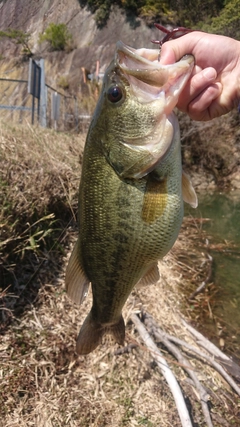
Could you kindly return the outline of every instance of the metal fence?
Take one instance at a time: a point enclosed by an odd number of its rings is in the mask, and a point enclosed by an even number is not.
[[[81,96],[67,96],[49,85],[45,83],[44,64],[43,59],[40,65],[34,61],[30,61],[28,80],[22,80],[10,78],[0,78],[0,113],[1,117],[8,121],[17,122],[31,121],[32,124],[39,122],[40,126],[56,128],[56,130],[65,131],[72,130],[77,132],[86,131],[90,122],[91,116],[88,112],[84,112],[81,106]]]
[[[28,80],[20,80],[14,79],[0,78],[0,113],[3,118],[7,120],[23,122],[24,118],[31,117],[31,97],[28,91]]]

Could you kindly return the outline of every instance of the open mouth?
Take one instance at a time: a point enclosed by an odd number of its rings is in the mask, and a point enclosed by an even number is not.
[[[140,102],[150,102],[153,100],[158,98],[164,94],[166,104],[169,104],[169,109],[173,109],[176,104],[180,93],[188,79],[192,71],[194,64],[194,57],[191,55],[186,55],[179,61],[173,64],[167,65],[161,65],[158,60],[159,49],[136,49],[129,47],[120,41],[117,42],[115,58],[117,64],[128,79],[134,94],[138,98]]]

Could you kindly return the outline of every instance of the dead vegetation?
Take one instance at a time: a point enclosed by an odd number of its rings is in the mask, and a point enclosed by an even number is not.
[[[64,287],[65,268],[72,244],[76,237],[72,218],[76,213],[76,195],[79,181],[81,156],[84,139],[81,135],[62,134],[25,125],[13,127],[2,123],[0,129],[2,198],[0,215],[1,251],[1,285],[0,296],[1,318],[0,367],[0,426],[8,427],[107,426],[119,427],[124,426],[181,426],[175,403],[167,384],[160,372],[154,356],[143,343],[131,320],[133,315],[137,315],[145,325],[144,313],[150,313],[156,323],[167,333],[195,346],[199,352],[204,351],[179,319],[185,313],[185,318],[199,328],[210,311],[214,285],[210,281],[203,292],[189,304],[188,297],[208,276],[209,266],[204,234],[201,229],[201,221],[186,218],[178,241],[169,255],[160,263],[161,279],[158,284],[135,290],[129,298],[123,312],[127,327],[126,348],[120,349],[107,338],[96,351],[86,357],[75,354],[75,340],[81,324],[91,305],[90,295],[80,308],[73,305],[66,295]],[[237,394],[216,370],[188,350],[185,354],[208,396],[207,403],[214,427],[240,425],[240,400]],[[157,344],[178,380],[194,427],[205,426],[199,393],[183,366],[170,354],[165,345],[152,335]],[[239,339],[224,347],[230,356],[238,346]],[[239,385],[238,372],[232,376]]]
[[[192,121],[186,114],[178,112],[181,130],[182,140],[184,169],[194,171],[200,171],[201,175],[203,170],[208,174],[214,178],[215,183],[218,187],[229,187],[231,184],[231,175],[238,170],[240,162],[240,143],[239,120],[239,113],[236,109],[223,117],[217,118],[209,122],[204,123],[200,122]]]
[[[0,248],[0,278],[3,300],[2,327],[8,323],[12,311],[21,312],[25,304],[23,300],[27,297],[31,302],[37,294],[38,286],[33,280],[38,268],[54,263],[59,262],[64,251],[63,247],[66,236],[65,230],[66,226],[75,216],[77,205],[77,194],[80,172],[80,165],[84,136],[78,136],[74,134],[58,134],[54,131],[33,127],[27,124],[23,126],[11,126],[6,122],[0,124],[0,185],[1,189],[0,198],[0,231],[1,235]],[[6,294],[5,288],[9,288]]]

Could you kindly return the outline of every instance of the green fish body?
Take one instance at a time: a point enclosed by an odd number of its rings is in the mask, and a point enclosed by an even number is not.
[[[178,122],[172,111],[177,102],[179,93],[190,74],[193,66],[193,58],[189,56],[178,63],[165,67],[156,62],[157,51],[140,49],[136,51],[118,42],[115,57],[106,72],[100,97],[89,130],[85,145],[79,194],[79,237],[70,259],[66,274],[66,285],[68,293],[75,302],[80,303],[86,294],[90,282],[92,286],[93,301],[91,310],[80,331],[77,343],[77,353],[88,354],[98,346],[104,333],[110,331],[118,343],[124,345],[125,327],[122,315],[122,309],[133,287],[140,281],[147,283],[158,280],[157,262],[170,250],[178,235],[183,216],[183,196],[191,205],[196,206],[196,196],[186,175],[182,175],[180,138]]]

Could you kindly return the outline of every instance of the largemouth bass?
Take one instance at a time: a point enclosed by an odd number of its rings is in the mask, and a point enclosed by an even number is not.
[[[83,324],[77,340],[77,353],[88,354],[98,346],[104,333],[110,332],[118,344],[123,345],[125,336],[125,327],[122,315],[122,309],[133,287],[141,280],[145,283],[152,283],[159,278],[157,263],[171,248],[177,238],[183,217],[183,198],[193,206],[197,204],[196,195],[187,176],[182,173],[179,126],[177,119],[172,111],[176,104],[180,93],[190,75],[194,65],[194,58],[189,55],[173,65],[162,66],[158,61],[158,49],[140,49],[136,50],[118,42],[113,60],[105,72],[102,89],[89,129],[85,145],[79,194],[79,236],[70,258],[66,273],[66,286],[68,295],[77,303],[81,303],[91,282],[93,298],[91,310]]]

